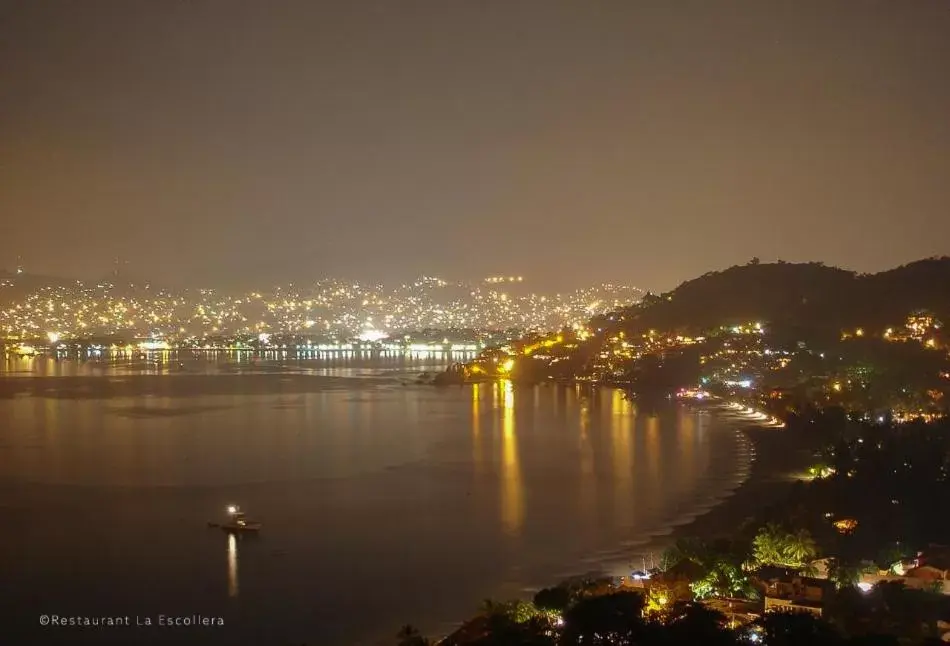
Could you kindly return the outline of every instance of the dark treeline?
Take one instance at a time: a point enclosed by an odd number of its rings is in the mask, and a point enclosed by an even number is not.
[[[905,317],[910,310],[925,309],[944,319],[950,317],[950,257],[920,260],[888,271],[865,275],[816,263],[760,263],[755,261],[718,272],[711,272],[682,284],[671,292],[659,296],[649,295],[638,305],[624,311],[624,329],[637,333],[650,329],[700,329],[752,320],[765,320],[817,334],[822,330],[837,332],[840,328],[852,326],[882,327]]]

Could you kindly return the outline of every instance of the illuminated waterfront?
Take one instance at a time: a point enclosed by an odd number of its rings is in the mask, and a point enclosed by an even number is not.
[[[638,300],[644,292],[634,287],[602,284],[563,293],[539,294],[522,285],[522,277],[493,277],[474,283],[452,283],[432,276],[392,289],[377,285],[326,279],[307,286],[288,285],[258,292],[226,293],[213,289],[170,291],[146,283],[131,284],[121,281],[84,284],[79,281],[35,279],[19,274],[0,279],[0,337],[21,341],[54,336],[61,340],[101,335],[121,335],[170,341],[199,339],[213,335],[263,335],[311,334],[345,340],[365,334],[402,338],[408,330],[435,330],[532,328],[553,329],[583,321]]]

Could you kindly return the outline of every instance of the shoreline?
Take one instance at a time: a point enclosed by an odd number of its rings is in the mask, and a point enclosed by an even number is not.
[[[731,537],[743,523],[782,498],[795,484],[811,460],[812,451],[799,436],[785,428],[766,427],[751,420],[726,420],[721,423],[731,426],[748,440],[754,452],[747,477],[716,504],[684,523],[672,526],[672,530],[667,533],[651,535],[631,553],[631,559],[644,559],[648,565],[651,558],[658,562],[664,550],[679,538],[696,537],[709,541],[724,537]],[[470,616],[454,624],[451,629],[436,638],[436,644],[476,616],[476,608]],[[727,411],[721,407],[713,404],[689,408],[693,410],[708,410],[710,414],[720,416]],[[608,577],[621,576],[613,572],[597,570],[586,573],[590,576],[597,574]],[[561,584],[565,579],[547,581],[542,588]],[[530,600],[526,589],[520,598]],[[579,570],[576,576],[587,576]],[[622,576],[629,576],[631,572],[626,570]],[[639,569],[634,561],[632,569]],[[617,386],[601,386],[613,389]],[[444,625],[442,632],[450,627]]]
[[[668,538],[667,543],[686,536],[714,539],[734,532],[743,522],[781,498],[797,481],[796,475],[802,473],[812,457],[812,452],[796,437],[786,429],[769,428],[753,424],[740,423],[737,427],[750,441],[755,452],[748,478],[718,504],[689,522],[675,528]]]
[[[643,559],[649,565],[650,561],[658,562],[664,550],[680,538],[695,537],[708,541],[732,536],[742,524],[782,498],[793,487],[812,459],[812,451],[798,436],[784,428],[767,427],[750,420],[722,420],[723,425],[730,425],[748,441],[753,452],[748,474],[736,487],[727,493],[715,504],[684,523],[672,525],[670,532],[651,534],[631,555],[633,570],[640,569],[635,560]],[[705,405],[691,410],[708,410],[712,415],[722,416],[725,410],[716,405]],[[602,576],[630,576],[629,570],[622,573],[603,571]],[[561,583],[555,580],[550,585]]]

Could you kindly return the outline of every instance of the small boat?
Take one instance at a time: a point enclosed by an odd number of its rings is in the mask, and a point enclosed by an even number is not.
[[[261,529],[263,523],[248,519],[244,513],[240,511],[239,507],[232,505],[227,508],[228,517],[228,521],[224,523],[217,523],[209,522],[208,527],[218,527],[224,531],[230,533],[257,532]]]

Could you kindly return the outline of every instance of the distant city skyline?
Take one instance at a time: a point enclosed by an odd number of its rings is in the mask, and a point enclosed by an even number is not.
[[[61,339],[132,331],[141,336],[188,337],[221,334],[316,334],[348,338],[370,330],[387,333],[405,330],[440,329],[557,329],[566,325],[582,325],[590,318],[635,303],[644,293],[633,286],[599,285],[556,293],[536,293],[519,280],[492,280],[471,284],[450,282],[430,277],[392,288],[358,282],[327,279],[314,283],[245,291],[216,289],[173,290],[151,285],[130,286],[120,280],[95,283],[24,281],[16,276],[0,280],[0,337],[32,338],[49,334]]]
[[[164,2],[33,0],[0,6],[0,238],[9,244],[1,265],[13,269],[17,254],[32,272],[92,279],[109,273],[114,256],[130,259],[129,272],[175,286],[271,284],[335,275],[363,281],[430,275],[463,278],[519,271],[547,292],[611,280],[663,291],[702,273],[749,260],[816,261],[869,273],[947,251],[950,198],[950,3],[940,0],[910,2],[798,0],[659,1],[389,2],[384,1]]]

